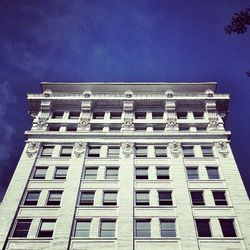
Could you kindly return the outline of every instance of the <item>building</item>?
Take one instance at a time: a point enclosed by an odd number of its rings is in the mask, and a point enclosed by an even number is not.
[[[204,250],[212,249],[229,250],[250,249],[250,203],[230,148],[230,132],[223,129],[228,110],[229,94],[216,94],[216,83],[209,82],[201,83],[54,83],[45,82],[41,84],[43,94],[28,94],[29,111],[33,121],[31,130],[25,132],[26,144],[17,167],[0,208],[0,249],[51,249],[56,250],[79,249],[157,250],[161,249]]]

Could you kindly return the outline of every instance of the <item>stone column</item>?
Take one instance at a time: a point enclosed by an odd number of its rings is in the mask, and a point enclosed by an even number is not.
[[[174,189],[173,194],[177,211],[178,218],[177,219],[177,226],[179,227],[179,231],[181,238],[181,249],[186,250],[199,250],[196,234],[193,215],[190,201],[189,194],[188,186],[186,178],[184,162],[183,161],[181,144],[178,142],[170,142],[169,145],[169,154],[171,161],[171,165],[173,180],[173,185]]]
[[[132,142],[122,142],[122,152],[120,164],[120,180],[119,201],[120,199],[119,208],[119,219],[117,222],[117,249],[120,250],[134,249],[133,244],[134,244],[133,235],[133,223],[134,217],[133,219],[134,211],[134,146]]]
[[[250,237],[249,239],[250,231],[249,223],[250,221],[250,205],[248,196],[245,189],[236,163],[229,145],[227,142],[217,142],[214,144],[219,163],[219,167],[220,167],[223,174],[233,207],[234,211],[240,226],[240,228],[237,227],[237,223],[235,223],[236,232],[238,237],[243,237],[246,249],[250,249]]]
[[[86,142],[77,142],[74,147],[72,157],[67,175],[63,197],[61,201],[60,213],[57,219],[56,225],[53,236],[53,241],[51,242],[50,249],[57,250],[67,250],[70,244],[71,232],[72,224],[74,219],[75,213],[75,209],[77,202],[81,180],[83,165],[84,165],[86,150]]]
[[[40,143],[31,141],[33,142],[27,142],[25,146],[15,171],[12,177],[12,179],[7,190],[4,198],[0,207],[0,249],[4,249],[4,245],[13,221],[15,219],[16,213],[18,210],[20,199],[25,191],[32,169],[35,164],[40,147]]]

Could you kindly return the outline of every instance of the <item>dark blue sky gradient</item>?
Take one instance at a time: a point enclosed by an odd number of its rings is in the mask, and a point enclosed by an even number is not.
[[[44,81],[179,81],[219,81],[218,91],[231,94],[230,112],[227,122],[227,129],[232,131],[232,146],[246,187],[250,194],[250,166],[249,162],[250,120],[249,98],[250,94],[250,79],[244,73],[250,69],[250,31],[243,35],[225,35],[223,28],[231,20],[232,14],[250,6],[249,0],[174,0],[97,0],[68,1],[58,0],[0,0],[0,160],[0,200],[4,193],[20,156],[24,143],[24,131],[30,129],[31,123],[27,111],[26,93],[40,92],[39,82]]]

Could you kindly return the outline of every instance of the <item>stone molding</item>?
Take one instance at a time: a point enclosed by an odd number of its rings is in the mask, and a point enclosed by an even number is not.
[[[220,155],[224,158],[225,158],[229,155],[229,151],[228,147],[227,143],[228,144],[227,142],[217,142],[215,143],[214,144],[214,145],[217,149]]]
[[[180,142],[172,141],[174,142],[170,142],[169,145],[170,150],[171,154],[175,157],[173,158],[177,158],[181,155],[182,151],[181,143]]]
[[[122,151],[126,158],[128,158],[133,154],[134,150],[134,144],[132,142],[126,141],[127,142],[123,142],[122,145]]]
[[[85,142],[76,142],[73,149],[74,155],[78,158],[79,158],[83,155],[87,148],[87,143]]]
[[[31,141],[33,142],[28,142],[27,145],[26,153],[29,158],[34,156],[38,151],[40,147],[40,143],[38,142]]]

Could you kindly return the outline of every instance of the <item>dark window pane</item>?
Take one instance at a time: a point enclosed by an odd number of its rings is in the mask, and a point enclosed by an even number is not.
[[[94,201],[95,191],[84,191],[86,192],[81,192],[80,201],[80,205],[89,205],[93,206],[94,205]]]
[[[108,150],[108,157],[118,158],[120,153],[120,147],[109,147]]]
[[[135,112],[135,118],[138,119],[145,119],[146,117],[146,112]]]
[[[113,192],[104,192],[103,205],[117,205],[117,192],[111,191]]]
[[[212,192],[213,194],[215,205],[227,205],[227,201],[225,196],[225,192],[223,191],[214,191]]]
[[[162,220],[160,221],[161,225],[161,237],[176,237],[175,220]]]
[[[21,220],[18,220],[16,224],[15,229],[13,233],[12,237],[15,237],[26,238],[28,234],[29,230],[32,220],[30,219],[25,219]]]
[[[193,146],[183,146],[183,151],[184,157],[194,157],[194,155]]]
[[[157,179],[167,179],[171,178],[169,176],[169,168],[166,168],[161,167],[157,168]]]
[[[66,179],[68,168],[62,167],[57,167],[55,173],[54,179]]]
[[[201,191],[191,191],[192,204],[195,205],[205,205],[203,197],[203,192]]]
[[[41,226],[39,231],[38,233],[38,237],[52,237],[53,235],[54,227],[56,222],[57,221],[53,219],[51,220],[42,220]]]
[[[151,225],[150,220],[136,220],[136,237],[151,237],[151,227],[150,229]]]
[[[155,146],[155,156],[158,157],[167,157],[167,148],[164,146]]]
[[[33,177],[33,179],[45,179],[48,167],[36,167]]]
[[[193,180],[198,179],[199,179],[198,168],[199,167],[188,167],[187,170],[187,175],[189,180],[195,179]]]
[[[177,115],[178,119],[187,119],[187,112],[177,112]]]
[[[141,192],[136,192],[136,205],[149,205],[149,193],[148,191],[144,192],[143,192],[139,191]]]
[[[136,179],[148,179],[148,168],[136,168]]]
[[[202,119],[204,115],[204,113],[202,112],[193,112],[194,118],[197,119]]]
[[[202,151],[203,157],[213,157],[213,150],[212,146],[203,146],[201,147]]]
[[[77,237],[89,237],[90,232],[91,220],[85,220],[83,221],[77,221],[76,223],[75,232],[74,236]]]
[[[173,205],[172,198],[172,192],[170,191],[159,191],[158,193],[159,201],[159,205]]]
[[[232,219],[219,219],[220,224],[223,234],[224,237],[235,237],[237,236],[235,231],[234,224],[234,220]]]
[[[54,146],[43,146],[41,156],[51,157],[52,155],[52,151],[53,153]]]
[[[24,205],[37,205],[40,194],[40,191],[31,191],[27,192],[26,199],[25,197]]]
[[[85,170],[85,173],[84,178],[87,179],[96,179],[97,177],[98,168],[97,167],[93,168],[92,167],[90,168],[87,167]]]
[[[139,147],[140,146],[136,147],[136,157],[147,157],[147,147],[145,146],[141,146]]]
[[[78,119],[80,115],[80,112],[71,111],[69,114],[69,119]]]
[[[100,155],[100,146],[89,146],[88,153],[88,157],[99,157]]]
[[[161,112],[152,112],[152,115],[153,119],[162,119],[163,118],[163,114],[165,113]]]
[[[60,205],[62,194],[64,192],[60,191],[50,191],[49,193],[49,197],[47,203],[47,205]]]
[[[61,152],[60,156],[65,157],[71,157],[72,152],[73,148],[73,146],[63,146],[61,150]]]
[[[53,119],[62,119],[64,112],[56,111],[54,113],[53,111],[52,118]]]
[[[110,112],[110,118],[113,119],[120,119],[122,114],[122,112]]]
[[[211,232],[209,222],[211,221],[208,219],[196,219],[195,222],[196,220],[196,225],[198,233],[198,236],[201,237],[211,237]]]
[[[209,180],[210,179],[220,179],[219,173],[218,171],[218,167],[206,167]]]
[[[93,112],[93,119],[104,119],[105,112]]]

